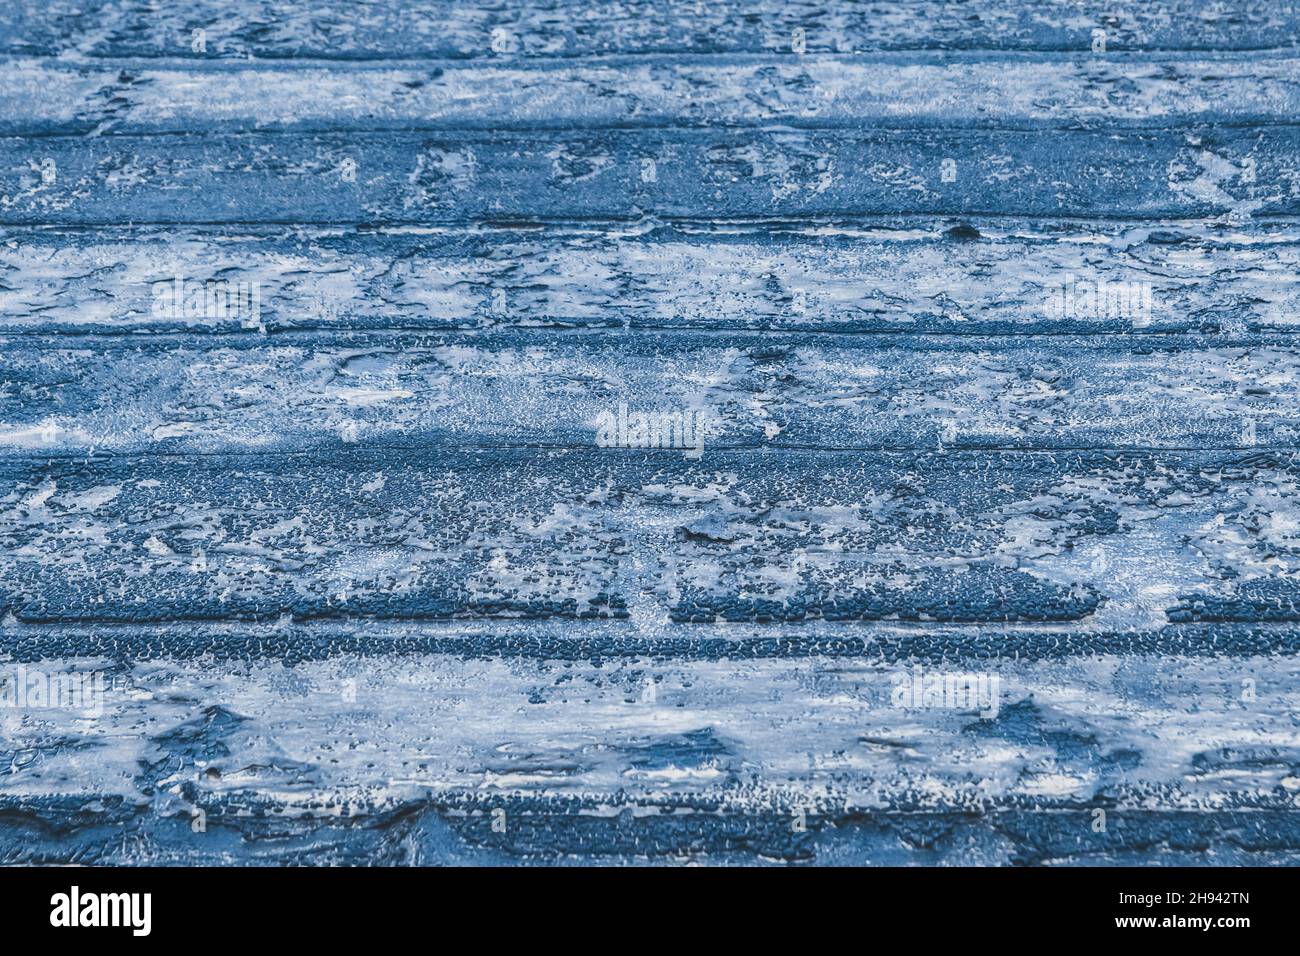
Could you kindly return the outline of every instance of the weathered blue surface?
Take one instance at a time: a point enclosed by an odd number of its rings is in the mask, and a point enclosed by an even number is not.
[[[516,5],[441,2],[16,0],[0,11],[0,861],[138,864],[1293,864],[1300,860],[1300,228],[1300,13],[1284,4],[1162,1],[1119,11],[1087,0],[894,4],[554,2]],[[708,423],[697,446],[661,417]]]

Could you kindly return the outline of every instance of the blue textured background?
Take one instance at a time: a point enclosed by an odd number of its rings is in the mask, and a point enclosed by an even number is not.
[[[909,2],[453,2],[9,0],[0,18],[0,688],[17,670],[105,675],[103,710],[0,707],[0,861],[107,863],[487,863],[1294,864],[1300,851],[1300,404],[1300,92],[1300,11],[1283,3]],[[704,454],[596,446],[596,420],[622,403],[640,411],[696,409],[713,417]],[[1155,304],[1149,323],[1108,314],[1047,315],[1044,291],[1070,277],[1147,285]],[[155,312],[155,286],[173,279],[258,283],[257,319]],[[895,674],[996,676],[998,709],[895,706]]]

